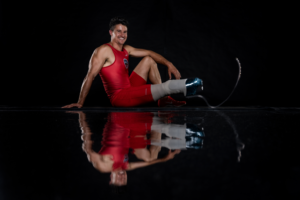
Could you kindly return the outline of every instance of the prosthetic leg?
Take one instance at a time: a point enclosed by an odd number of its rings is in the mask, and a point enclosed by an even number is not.
[[[197,89],[200,85],[200,89],[203,90],[203,82],[201,79],[197,78],[192,78],[190,79],[170,80],[167,81],[161,84],[159,84],[151,85],[151,91],[154,101],[155,101],[167,95],[169,95],[179,93],[183,93],[185,97],[186,96],[191,96],[196,94],[197,90]]]
[[[220,106],[226,102],[231,96],[236,88],[241,77],[241,65],[238,59],[239,58],[236,58],[237,64],[238,62],[239,72],[236,83],[233,89],[227,98],[222,102],[219,105],[215,106],[211,106],[208,102],[204,96],[200,95],[196,95],[196,93],[194,93],[190,95],[187,96],[187,98],[199,98],[203,99],[208,106],[208,107],[212,108],[216,108]]]
[[[154,100],[156,100],[164,96],[162,93],[162,91],[166,92],[168,94],[180,93],[182,92],[186,98],[200,98],[204,100],[207,105],[211,108],[216,108],[220,106],[224,103],[230,98],[237,86],[241,76],[241,65],[238,59],[239,58],[236,58],[237,64],[238,62],[239,72],[236,83],[233,89],[229,95],[223,102],[216,106],[211,106],[208,102],[205,97],[201,95],[197,95],[197,89],[200,85],[200,89],[203,90],[203,82],[202,80],[198,78],[190,79],[174,80],[170,80],[162,84],[157,84],[162,86],[153,85],[156,87],[151,87],[151,91],[153,91],[152,95],[153,95]],[[161,86],[162,90],[160,88]]]

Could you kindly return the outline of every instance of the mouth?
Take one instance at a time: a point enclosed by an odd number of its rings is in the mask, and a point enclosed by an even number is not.
[[[126,39],[124,38],[118,38],[123,41]]]

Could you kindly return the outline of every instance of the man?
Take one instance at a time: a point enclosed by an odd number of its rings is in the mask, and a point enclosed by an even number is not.
[[[185,96],[195,94],[198,86],[203,84],[201,79],[190,79],[172,80],[162,83],[160,75],[157,66],[157,62],[168,67],[169,79],[172,73],[176,79],[180,79],[181,76],[179,72],[173,64],[160,55],[150,50],[138,49],[128,45],[124,45],[127,38],[127,31],[128,21],[122,18],[116,17],[110,20],[110,28],[109,32],[111,36],[111,40],[110,42],[99,47],[95,50],[90,60],[88,72],[83,82],[78,102],[62,107],[67,108],[76,107],[81,108],[83,105],[92,83],[92,82],[98,73],[102,80],[106,92],[110,100],[111,104],[115,107],[132,107],[152,102],[158,100],[158,106],[181,106],[187,103],[183,101],[176,101],[169,96],[165,96],[176,93],[184,93]],[[135,57],[144,57],[134,70],[130,76],[128,76],[128,59],[129,55]],[[146,83],[148,79],[152,82],[152,85]]]

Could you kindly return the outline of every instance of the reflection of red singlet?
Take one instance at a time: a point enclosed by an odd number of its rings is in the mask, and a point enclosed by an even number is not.
[[[106,124],[103,132],[102,147],[98,154],[105,155],[112,155],[114,163],[113,166],[113,170],[121,168],[122,169],[127,169],[128,165],[128,156],[129,148],[133,149],[144,148],[150,144],[150,140],[145,139],[145,136],[151,129],[153,114],[148,112],[137,112],[133,113],[123,112],[114,112],[110,113],[109,112],[108,121]]]
[[[122,169],[127,169],[128,167],[128,154],[130,145],[129,141],[129,137],[130,131],[123,128],[112,122],[108,121],[105,126],[103,133],[102,146],[101,151],[100,149],[99,154],[104,155],[112,155],[114,163],[113,164],[113,170],[121,168]]]
[[[121,89],[128,88],[131,86],[130,84],[128,72],[128,68],[129,64],[128,60],[129,56],[128,53],[124,47],[122,51],[119,51],[114,48],[109,44],[105,44],[109,46],[110,46],[114,54],[115,58],[115,59],[114,63],[109,66],[101,68],[100,73],[99,73],[103,83],[106,92],[108,96],[111,100],[113,99],[115,94],[119,92]]]

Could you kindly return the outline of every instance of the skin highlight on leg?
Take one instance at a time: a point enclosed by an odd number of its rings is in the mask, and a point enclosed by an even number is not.
[[[134,149],[134,153],[137,158],[141,160],[143,160],[147,162],[151,161],[150,158],[151,158],[149,150],[146,148],[142,149]]]
[[[157,67],[157,63],[149,56],[145,56],[136,67],[134,70],[134,72],[138,74],[140,76],[145,80],[147,81],[149,77],[149,79],[152,84],[158,84],[162,83],[161,78],[159,71]]]
[[[157,65],[157,64],[153,59],[154,64],[152,65],[151,66],[148,77],[152,84],[161,84],[162,82],[161,78]]]
[[[161,146],[159,146],[151,145],[149,149],[150,155],[150,159],[152,160],[157,159],[158,155],[158,154],[161,150]],[[162,134],[154,130],[151,130],[151,134],[150,138],[152,142],[153,141],[160,142],[161,140],[161,136]]]
[[[154,160],[158,158],[158,153],[160,152],[161,148],[161,146],[159,146],[151,145],[149,149],[147,149],[147,147],[143,149],[136,149],[134,150],[134,154],[135,154],[137,158],[143,160],[147,162]],[[161,133],[157,132],[158,131],[151,130],[150,140],[153,141],[160,142],[161,140]]]

